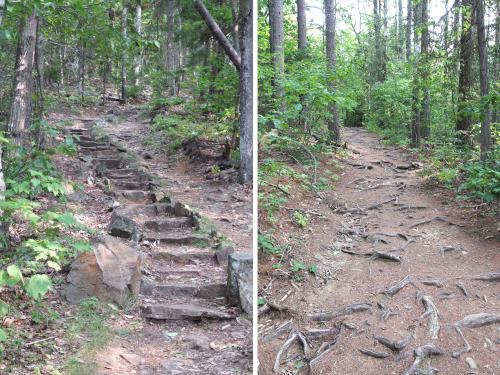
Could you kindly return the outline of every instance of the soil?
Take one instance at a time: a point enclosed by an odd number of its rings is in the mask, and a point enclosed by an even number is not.
[[[475,280],[474,276],[500,271],[500,253],[499,218],[491,212],[480,212],[484,206],[463,208],[450,193],[430,185],[418,173],[421,166],[410,153],[381,143],[379,137],[360,128],[347,128],[342,136],[349,142],[350,156],[340,161],[340,179],[333,192],[308,192],[297,188],[292,190],[274,235],[280,244],[287,244],[287,250],[281,258],[259,255],[259,296],[278,305],[286,311],[272,310],[259,316],[259,374],[283,373],[342,374],[401,374],[413,364],[413,349],[431,342],[444,351],[444,355],[425,360],[421,366],[426,369],[429,364],[443,374],[499,374],[500,327],[498,323],[475,328],[464,328],[463,333],[473,349],[454,359],[451,354],[465,345],[453,327],[454,323],[471,314],[484,313],[500,314],[500,285],[498,281]],[[278,352],[292,332],[303,332],[312,349],[306,356],[297,339],[282,357],[277,372],[272,372]],[[438,311],[440,330],[436,339],[432,338],[428,323],[431,317],[424,314],[423,296],[430,296]],[[318,267],[315,274],[308,274],[303,281],[286,268],[275,269],[272,264],[285,264],[293,260]],[[388,349],[374,339],[375,334],[398,340],[409,338],[409,343],[399,352]],[[294,208],[306,214],[309,220],[308,228],[300,229],[287,218]],[[408,275],[414,281],[391,297],[381,293]],[[322,343],[332,343],[331,350],[308,366]],[[329,336],[314,340],[312,334],[314,329],[334,329]],[[387,358],[380,359],[362,354],[359,349],[388,353]],[[319,322],[312,319],[313,314],[335,312],[331,320]],[[399,257],[400,262],[371,256],[376,251]],[[350,314],[343,308],[358,303],[368,304]],[[289,321],[291,325],[275,338],[276,328]],[[323,161],[320,170],[339,163],[338,159]],[[471,368],[466,361],[469,356],[477,363],[477,369]],[[466,288],[467,296],[456,286],[461,282]]]
[[[166,295],[139,296],[139,300],[124,310],[120,310],[109,324],[118,333],[106,347],[98,350],[95,358],[81,358],[80,361],[95,361],[98,375],[125,374],[247,374],[252,372],[252,321],[236,309],[226,307],[220,298],[197,300],[181,295],[177,297]],[[104,132],[120,142],[149,174],[155,176],[159,191],[185,204],[212,220],[218,232],[223,234],[235,244],[235,251],[250,252],[252,247],[252,186],[238,184],[233,180],[214,178],[207,172],[213,164],[213,160],[191,160],[181,152],[167,153],[165,149],[158,149],[144,140],[151,135],[149,129],[150,121],[141,114],[138,108],[131,106],[108,106],[104,107],[87,108],[77,115],[68,110],[51,113],[49,122],[77,129],[85,129],[98,122]],[[110,221],[109,197],[105,192],[105,179],[96,175],[94,170],[82,169],[84,154],[73,157],[58,157],[56,163],[67,179],[80,184],[84,201],[70,202],[68,206],[82,223],[94,229],[105,231]],[[150,278],[171,283],[183,284],[178,286],[180,291],[185,283],[192,283],[196,287],[212,282],[226,283],[226,267],[214,261],[193,261],[188,264],[176,264],[154,260],[154,252],[159,249],[155,243],[144,243],[140,246],[144,256],[144,273]],[[161,320],[147,319],[141,315],[141,307],[146,304],[169,303],[174,302],[189,304],[206,303],[212,308],[232,313],[235,318],[227,320]],[[60,312],[73,310],[56,292],[49,296],[60,304]],[[56,355],[51,362],[61,365],[64,361],[64,356]],[[185,276],[161,278],[163,274],[176,272]],[[23,375],[23,368],[17,368],[14,373]],[[39,361],[43,373],[49,373],[44,365]],[[70,348],[67,352],[75,353],[76,348]]]

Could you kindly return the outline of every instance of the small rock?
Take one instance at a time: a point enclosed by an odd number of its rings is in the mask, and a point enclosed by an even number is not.
[[[182,373],[179,362],[168,360],[167,361],[163,361],[161,364],[162,367],[165,371],[164,375],[177,375]]]
[[[69,201],[75,203],[82,203],[88,200],[89,196],[86,194],[82,192],[74,192],[72,193],[67,195],[68,202]]]
[[[144,279],[141,280],[140,290],[140,294],[144,295],[145,296],[150,296],[153,294],[154,286],[154,285],[150,280]]]
[[[470,357],[467,357],[465,360],[468,365],[471,369],[476,369],[478,368],[476,363],[474,359]]]
[[[164,331],[163,333],[162,331],[162,336],[165,340],[166,341],[170,341],[179,335],[178,334],[177,332],[172,332]]]
[[[210,345],[210,341],[207,337],[203,336],[195,335],[185,336],[184,342],[188,342],[190,348],[196,350],[201,351],[205,351],[209,349]]]
[[[144,152],[142,155],[143,159],[148,160],[153,159],[153,156],[148,152]]]
[[[111,222],[108,227],[108,233],[114,236],[118,237],[127,238],[136,237],[139,232],[137,224],[132,220],[126,217],[119,214],[116,211],[112,213]]]

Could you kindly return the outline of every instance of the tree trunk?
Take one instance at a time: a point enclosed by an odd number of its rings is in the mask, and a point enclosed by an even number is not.
[[[494,56],[493,65],[494,69],[493,74],[493,78],[495,82],[500,82],[500,4],[498,1],[496,5],[495,28],[495,33]],[[493,109],[492,122],[495,123],[499,122],[500,118],[500,111],[498,107]]]
[[[140,48],[134,62],[134,85],[139,86],[141,81],[142,63],[143,63],[142,48]],[[135,29],[139,37],[142,38],[142,8],[141,3],[139,0],[136,5],[135,18]]]
[[[412,0],[407,0],[407,8],[406,29],[406,59],[407,63],[410,63],[411,59],[411,36],[412,14]]]
[[[284,109],[283,104],[284,90],[283,86],[284,70],[284,23],[283,4],[283,0],[269,0],[269,10],[270,32],[270,48],[272,56],[272,60],[274,69],[274,74],[273,83],[275,94],[279,104],[280,109]]]
[[[126,104],[127,98],[127,60],[128,38],[127,26],[128,12],[128,7],[127,0],[123,0],[122,28],[122,35],[125,45],[122,55],[121,79],[121,97],[122,103]]]
[[[472,119],[469,111],[466,111],[467,106],[472,98],[472,62],[473,50],[472,27],[473,5],[473,0],[462,0],[462,23],[460,39],[459,64],[458,98],[458,102],[456,126],[456,130],[460,139],[465,143],[470,143],[470,132],[472,124]]]
[[[324,0],[325,24],[326,59],[329,72],[332,76],[336,74],[336,3],[332,0]],[[332,118],[328,119],[328,126],[330,141],[335,144],[340,144],[341,139],[340,132],[339,115],[336,102],[332,102],[330,105],[330,111],[332,115]],[[336,90],[336,80],[333,76],[330,80],[330,90],[335,93]]]
[[[201,0],[195,0],[195,6],[198,11],[202,17],[205,21],[208,27],[221,46],[224,50],[231,61],[239,72],[241,68],[241,59],[239,55],[220,28],[208,11],[204,5]]]
[[[413,75],[412,90],[412,112],[411,135],[411,147],[418,147],[420,144],[420,116],[421,112],[420,99],[420,67],[419,69],[420,62],[419,43],[418,45],[420,22],[419,11],[420,7],[418,2],[414,2],[412,11],[413,15],[414,47]]]
[[[241,183],[252,181],[253,175],[253,0],[240,0],[240,14],[242,35],[241,38],[241,59],[240,82],[240,168],[239,179]]]
[[[401,60],[405,59],[404,58],[403,49],[404,41],[403,20],[403,0],[398,0],[398,22],[399,28],[398,26],[397,45],[397,50],[398,58]]]
[[[429,55],[428,57],[429,49],[429,38],[428,15],[428,0],[422,0],[421,3],[422,21],[421,34],[421,57],[420,61],[421,81],[423,96],[420,120],[421,122],[421,135],[423,139],[429,139],[430,135],[430,103],[429,84],[430,76]]]
[[[307,36],[306,15],[305,0],[297,0],[297,24],[298,30],[297,28],[298,34],[298,50],[305,54],[307,47]]]
[[[232,12],[232,39],[234,47],[237,52],[237,53],[241,53],[240,48],[240,39],[239,30],[238,19],[239,9],[238,0],[232,0],[232,4],[231,8]]]
[[[476,9],[477,31],[478,40],[479,62],[480,84],[480,93],[482,98],[487,97],[489,92],[487,52],[487,44],[485,28],[485,17],[484,0],[476,0]],[[480,137],[481,143],[481,158],[486,159],[489,150],[491,146],[490,117],[490,109],[488,104],[485,104],[482,117],[481,126],[481,133]]]
[[[3,17],[5,10],[5,0],[0,0],[0,26],[2,25]]]
[[[373,0],[374,22],[375,34],[374,32],[375,42],[375,52],[376,56],[375,61],[375,69],[377,80],[377,82],[381,82],[385,80],[386,72],[385,61],[384,57],[385,53],[384,54],[385,43],[381,40],[383,39],[382,32],[382,25],[380,13],[380,4],[379,0]]]
[[[30,124],[32,111],[32,97],[33,81],[32,72],[33,72],[37,27],[38,19],[34,10],[29,17],[21,23],[18,48],[11,107],[7,124],[7,130],[14,143],[21,143],[24,137],[24,133]]]

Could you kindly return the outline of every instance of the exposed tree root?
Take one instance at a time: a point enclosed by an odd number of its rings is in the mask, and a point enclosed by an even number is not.
[[[348,315],[355,313],[366,311],[371,309],[372,305],[371,303],[356,303],[347,306],[335,312],[322,312],[310,315],[310,318],[314,321],[328,321],[332,320],[341,316]]]
[[[421,283],[427,286],[434,286],[439,288],[443,287],[443,284],[438,280],[425,280],[420,282],[423,282]]]
[[[457,358],[462,354],[468,352],[472,350],[472,348],[466,339],[461,329],[461,328],[465,327],[470,328],[476,328],[492,324],[500,323],[500,314],[490,313],[480,313],[469,315],[454,324],[454,327],[457,333],[460,335],[464,342],[464,347],[452,353],[452,357]]]
[[[467,298],[468,294],[468,293],[463,283],[461,282],[457,282],[459,283],[455,284],[462,292]]]
[[[358,350],[363,354],[376,358],[382,359],[387,358],[390,354],[383,352],[374,351],[362,348]]]
[[[443,256],[444,258],[445,252],[446,252],[454,250],[455,250],[457,249],[452,246],[440,246],[440,252],[441,256]]]
[[[412,279],[408,274],[407,276],[395,284],[384,291],[382,293],[388,296],[393,296],[396,294],[407,285],[410,284],[414,286]]]
[[[428,328],[432,339],[437,339],[440,331],[439,313],[431,297],[429,296],[423,296],[422,299],[425,308],[425,312],[423,314],[420,318],[421,319],[428,317],[429,318],[428,323]]]
[[[427,219],[413,224],[409,226],[409,229],[415,228],[415,227],[433,222],[434,221],[438,221],[446,223],[449,225],[460,226],[458,227],[463,227],[464,225],[456,223],[454,223],[442,217],[435,217],[431,219]]]
[[[474,280],[489,281],[500,281],[500,272],[492,272],[486,274],[474,276],[473,278]]]
[[[393,351],[399,352],[400,351],[406,347],[411,340],[411,336],[409,336],[403,339],[399,340],[391,340],[390,338],[380,335],[374,335],[374,338],[380,343]]]
[[[285,333],[289,333],[292,328],[292,320],[289,320],[279,326],[275,331],[265,336],[261,339],[265,342],[267,342],[271,341]]]
[[[385,204],[395,201],[397,201],[398,197],[395,197],[388,200],[372,205],[365,208],[365,210],[370,210],[377,209],[381,207]]]
[[[310,371],[330,352],[334,349],[335,345],[337,342],[342,333],[342,329],[343,325],[340,325],[338,331],[338,332],[332,340],[328,342],[322,344],[318,349],[315,354],[315,357],[310,359],[309,365],[309,369]]]
[[[279,351],[276,357],[273,369],[274,372],[278,372],[280,367],[281,361],[281,357],[287,354],[292,344],[297,340],[302,343],[305,356],[309,358],[310,352],[310,347],[304,335],[299,332],[295,331],[290,333],[289,337],[283,345]]]
[[[269,301],[266,300],[264,305],[258,309],[258,316],[264,315],[266,313],[272,310],[283,312],[288,312],[289,310],[287,307],[281,306],[273,302]]]
[[[401,262],[401,257],[399,256],[384,252],[376,251],[371,255],[371,259],[383,259],[392,261],[397,262]]]
[[[414,352],[414,356],[415,360],[411,367],[404,372],[403,375],[428,375],[435,374],[439,371],[431,367],[424,369],[420,368],[420,365],[427,357],[437,355],[443,355],[444,351],[433,344],[427,344],[422,346],[415,349]]]

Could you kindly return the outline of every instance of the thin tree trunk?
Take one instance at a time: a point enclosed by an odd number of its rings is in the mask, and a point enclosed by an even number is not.
[[[176,20],[176,5],[175,0],[166,0],[166,7],[167,26],[166,35],[165,58],[165,68],[169,77],[168,82],[169,96],[177,96],[179,89],[177,74],[178,66],[177,55],[178,57],[178,45],[175,40]]]
[[[142,63],[143,63],[142,48],[140,48],[134,62],[134,85],[139,86],[141,81]],[[135,29],[139,37],[142,38],[142,6],[139,0],[136,5],[135,18]]]
[[[235,50],[239,53],[241,53],[240,46],[240,39],[239,30],[238,17],[239,9],[238,0],[231,0],[232,2],[231,11],[232,9],[232,39]]]
[[[458,98],[458,102],[456,126],[456,130],[460,139],[465,143],[470,143],[470,132],[472,124],[472,119],[469,111],[466,110],[468,104],[470,105],[472,90],[472,68],[473,46],[472,30],[473,0],[462,0],[462,26],[460,40],[459,63]]]
[[[307,47],[307,32],[306,17],[305,0],[297,0],[297,24],[298,30],[297,28],[298,34],[298,50],[305,54]]]
[[[278,101],[279,107],[283,110],[283,104],[284,90],[283,86],[284,70],[284,23],[283,0],[269,0],[269,10],[270,32],[270,47],[272,55],[272,59],[274,70],[273,87],[274,85],[275,95]]]
[[[205,21],[208,27],[221,46],[224,50],[231,61],[239,72],[241,68],[241,59],[239,55],[220,28],[208,11],[204,5],[201,0],[195,0],[195,6],[198,11],[202,17]]]
[[[487,44],[485,28],[485,15],[484,0],[476,0],[476,9],[477,31],[478,41],[479,61],[480,83],[480,93],[482,98],[488,97],[489,92],[487,50]],[[481,126],[481,133],[480,137],[481,143],[481,158],[486,159],[489,150],[491,146],[490,117],[490,110],[489,105],[485,104],[482,117]]]
[[[5,0],[0,0],[0,26],[2,25],[3,17],[5,10]]]
[[[19,38],[19,42],[17,54],[16,69],[14,80],[11,108],[7,124],[7,129],[14,143],[21,143],[24,137],[24,132],[29,126],[31,120],[32,106],[33,72],[37,27],[38,19],[34,10],[29,17],[22,23]]]
[[[385,81],[387,72],[387,60],[388,38],[388,19],[387,21],[388,15],[387,0],[383,0],[383,24],[382,47],[382,66],[381,64],[382,81]]]
[[[494,68],[493,74],[493,78],[495,82],[500,82],[500,2],[497,2],[496,6],[495,25],[495,38],[494,51],[493,70]],[[498,107],[493,109],[492,122],[495,123],[499,122],[500,118],[500,111]]]
[[[122,28],[122,35],[125,45],[122,55],[121,79],[121,101],[126,104],[127,98],[127,60],[128,38],[127,27],[128,11],[128,7],[127,0],[123,0]]]
[[[43,87],[44,79],[44,60],[45,58],[44,53],[45,41],[44,37],[41,33],[40,30],[43,19],[40,18],[37,25],[34,66],[35,66],[37,80],[36,85],[38,93],[37,102],[37,109],[39,120],[43,120],[44,116],[44,110],[45,106],[44,99]],[[43,127],[43,121],[39,121],[37,127],[37,135],[36,137],[37,147],[42,150],[45,146],[45,130]]]
[[[429,38],[428,15],[428,0],[421,0],[422,21],[421,52],[420,66],[421,68],[421,82],[423,94],[423,98],[421,112],[421,134],[423,139],[429,139],[430,135],[430,105],[429,82],[430,78],[429,65]]]
[[[407,63],[410,63],[411,59],[411,36],[412,14],[412,0],[407,0],[407,8],[406,29],[406,59]]]
[[[386,76],[385,67],[385,63],[384,54],[385,56],[384,48],[385,48],[383,40],[382,31],[382,25],[380,13],[380,4],[379,0],[373,0],[374,23],[375,31],[375,51],[376,55],[374,71],[376,72],[377,82],[381,82],[385,80],[385,74]]]
[[[59,84],[60,88],[64,88],[65,82],[64,66],[65,62],[66,46],[67,45],[62,45],[60,48],[60,80]]]
[[[418,2],[413,2],[413,12],[414,50],[413,72],[412,93],[412,112],[411,135],[411,147],[418,147],[420,144],[420,116],[421,112],[420,99],[420,67],[419,69],[420,62],[419,49],[420,51],[418,31],[420,24],[419,12],[420,8]]]
[[[398,26],[397,45],[397,51],[398,57],[401,61],[402,60],[404,59],[403,48],[404,43],[403,13],[403,0],[398,0],[398,22],[399,28]]]
[[[325,26],[326,57],[329,74],[334,75],[336,72],[336,3],[332,0],[324,0]],[[340,144],[341,139],[338,108],[336,102],[332,102],[330,105],[330,112],[332,116],[328,121],[328,126],[330,141],[336,145]],[[335,93],[336,90],[336,80],[333,76],[330,80],[330,90]]]
[[[241,41],[241,60],[240,83],[240,168],[239,179],[241,183],[252,181],[253,175],[253,0],[240,0],[240,13],[242,34]]]

